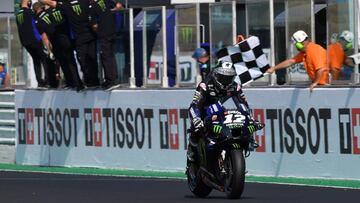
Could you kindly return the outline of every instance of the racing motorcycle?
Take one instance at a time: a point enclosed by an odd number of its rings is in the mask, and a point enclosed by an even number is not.
[[[186,171],[188,187],[195,196],[203,198],[208,196],[213,189],[215,189],[226,193],[227,197],[231,199],[236,199],[240,198],[244,190],[245,174],[246,169],[245,158],[250,155],[250,151],[257,147],[257,145],[254,141],[252,134],[255,131],[263,128],[264,124],[258,122],[253,119],[250,114],[250,110],[243,106],[237,105],[238,108],[234,110],[226,110],[222,112],[222,131],[224,132],[219,135],[214,135],[210,130],[205,129],[197,144],[197,155],[195,159],[191,161],[187,158],[187,164]],[[249,133],[245,134],[244,132],[244,128],[250,128],[245,131]],[[191,134],[191,129],[189,131]]]

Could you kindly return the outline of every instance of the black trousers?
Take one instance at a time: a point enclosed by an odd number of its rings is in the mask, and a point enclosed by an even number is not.
[[[114,50],[113,45],[115,41],[115,36],[111,37],[104,37],[99,39],[100,45],[100,52],[101,62],[104,69],[104,74],[105,82],[110,83],[115,83],[118,78],[117,66],[115,58]]]
[[[48,57],[46,58],[47,74],[47,81],[48,85],[52,88],[57,88],[59,84],[59,81],[57,77],[56,76],[59,72],[59,68],[57,64],[52,60]]]
[[[76,47],[77,55],[84,77],[84,82],[86,86],[97,86],[99,85],[98,68],[96,50],[96,42],[97,41],[93,40],[82,44],[77,44]]]
[[[49,61],[47,61],[47,56],[43,51],[42,43],[40,42],[24,46],[31,56],[33,60],[33,64],[36,78],[37,81],[39,86],[44,86],[49,84],[48,81],[49,77],[48,66]],[[43,65],[45,76],[45,77],[43,80],[42,75],[42,70],[41,65]]]
[[[60,35],[58,36],[57,36],[52,40],[53,50],[55,56],[58,60],[62,70],[64,74],[66,85],[72,87],[80,87],[82,86],[82,82],[79,76],[79,74],[77,68],[76,61],[74,55],[74,49],[72,44],[71,41],[68,36],[64,36]]]

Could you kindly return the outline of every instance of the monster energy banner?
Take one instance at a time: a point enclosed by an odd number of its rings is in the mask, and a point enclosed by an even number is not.
[[[179,45],[180,46],[188,45],[192,46],[196,46],[196,25],[189,25],[185,26],[183,25],[179,25],[178,27]],[[193,51],[192,49],[191,51]]]

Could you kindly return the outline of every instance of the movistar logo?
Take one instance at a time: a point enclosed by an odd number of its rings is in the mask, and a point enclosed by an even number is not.
[[[193,42],[193,29],[195,28],[191,27],[182,27],[181,30],[180,35],[181,33],[181,39],[182,43],[189,43]]]
[[[104,0],[98,0],[97,3],[102,11],[103,12],[105,12],[106,8],[106,6]]]
[[[51,22],[49,18],[49,15],[47,14],[42,17],[40,18],[47,24],[51,24]]]
[[[79,4],[75,5],[73,5],[72,8],[73,12],[74,12],[78,15],[80,15],[82,12],[81,8]]]
[[[16,16],[17,21],[19,24],[23,24],[24,22],[24,14],[22,13],[18,13]]]
[[[56,22],[61,22],[63,18],[61,12],[59,10],[55,10],[52,14]]]

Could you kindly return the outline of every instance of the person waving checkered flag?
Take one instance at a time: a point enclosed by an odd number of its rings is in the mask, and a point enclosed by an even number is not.
[[[228,62],[232,63],[237,73],[238,77],[234,80],[241,85],[245,85],[264,76],[266,74],[266,70],[270,68],[268,60],[266,56],[263,52],[260,43],[259,38],[255,36],[251,36],[235,45],[224,48],[220,50],[216,53],[217,58],[220,63],[224,62]]]

